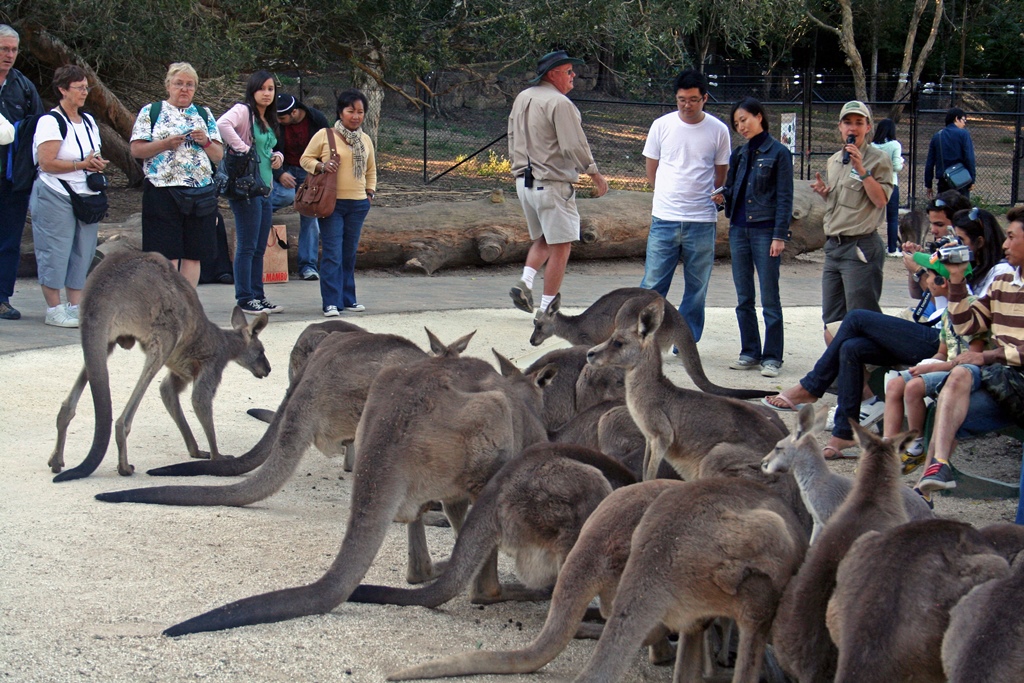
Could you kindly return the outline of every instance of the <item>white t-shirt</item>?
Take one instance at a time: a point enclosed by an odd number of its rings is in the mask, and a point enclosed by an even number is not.
[[[678,112],[671,112],[655,120],[651,126],[643,152],[644,157],[659,161],[656,173],[652,215],[663,220],[692,222],[713,222],[717,220],[716,206],[709,197],[714,189],[715,165],[728,165],[731,152],[731,140],[728,127],[721,121],[707,112],[699,124],[688,124],[682,121]]]
[[[68,124],[67,135],[58,151],[56,159],[67,161],[81,161],[93,151],[100,151],[100,137],[95,120],[87,114],[81,113],[84,122],[78,123],[70,122],[65,117],[64,121]],[[59,174],[44,173],[40,168],[38,179],[56,192],[64,196],[69,195],[58,180],[62,179],[67,182],[75,193],[88,195],[97,194],[86,186],[86,172],[82,170]],[[62,140],[58,123],[54,116],[47,115],[39,118],[33,140],[33,160],[38,163],[37,151],[40,144],[50,141]],[[88,130],[84,121],[87,116],[91,125]],[[53,110],[57,116],[62,116],[57,110]]]

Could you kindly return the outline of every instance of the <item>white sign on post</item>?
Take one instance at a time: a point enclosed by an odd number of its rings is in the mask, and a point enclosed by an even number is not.
[[[782,145],[788,148],[791,153],[795,153],[796,149],[795,141],[796,135],[796,129],[797,115],[794,111],[790,113],[782,113],[781,118],[780,135],[779,139]]]

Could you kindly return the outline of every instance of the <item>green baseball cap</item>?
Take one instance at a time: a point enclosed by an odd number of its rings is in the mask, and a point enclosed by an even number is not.
[[[938,254],[930,254],[923,252],[917,252],[913,254],[913,259],[920,267],[931,270],[943,277],[948,279],[949,275],[948,268],[938,260]],[[969,276],[972,272],[972,266],[968,263],[964,274]]]

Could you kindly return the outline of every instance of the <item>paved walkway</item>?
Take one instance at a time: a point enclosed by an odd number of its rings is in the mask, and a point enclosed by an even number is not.
[[[521,266],[492,266],[444,271],[433,276],[407,275],[391,271],[356,271],[359,300],[370,313],[394,313],[462,309],[512,307],[507,291],[521,273]],[[44,325],[45,305],[36,279],[18,279],[12,304],[23,313],[20,321],[0,321],[0,354],[79,343],[78,330]],[[582,308],[614,288],[638,286],[643,273],[643,262],[639,259],[570,263],[562,290],[563,307]],[[271,316],[272,321],[322,321],[318,282],[292,280],[287,283],[268,285],[266,291],[269,299],[285,308],[285,313]],[[783,265],[780,285],[783,306],[820,306],[820,263],[798,261]],[[198,287],[199,295],[209,317],[220,325],[227,326],[234,303],[233,286],[211,284]],[[709,307],[733,308],[736,304],[729,260],[715,262],[707,303]],[[886,265],[886,283],[882,299],[883,307],[908,305],[902,266],[891,259]],[[668,298],[675,303],[681,300],[683,287],[681,271],[678,272]],[[360,313],[342,313],[343,317],[357,322]]]

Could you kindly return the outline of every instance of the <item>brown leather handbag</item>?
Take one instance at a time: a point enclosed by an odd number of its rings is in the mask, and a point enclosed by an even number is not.
[[[294,209],[302,216],[321,218],[331,215],[335,210],[337,191],[337,171],[325,172],[317,174],[308,173],[302,184],[295,190]],[[336,161],[336,166],[340,168],[340,161],[337,151],[334,131],[330,128],[326,128],[331,155],[330,160]]]

